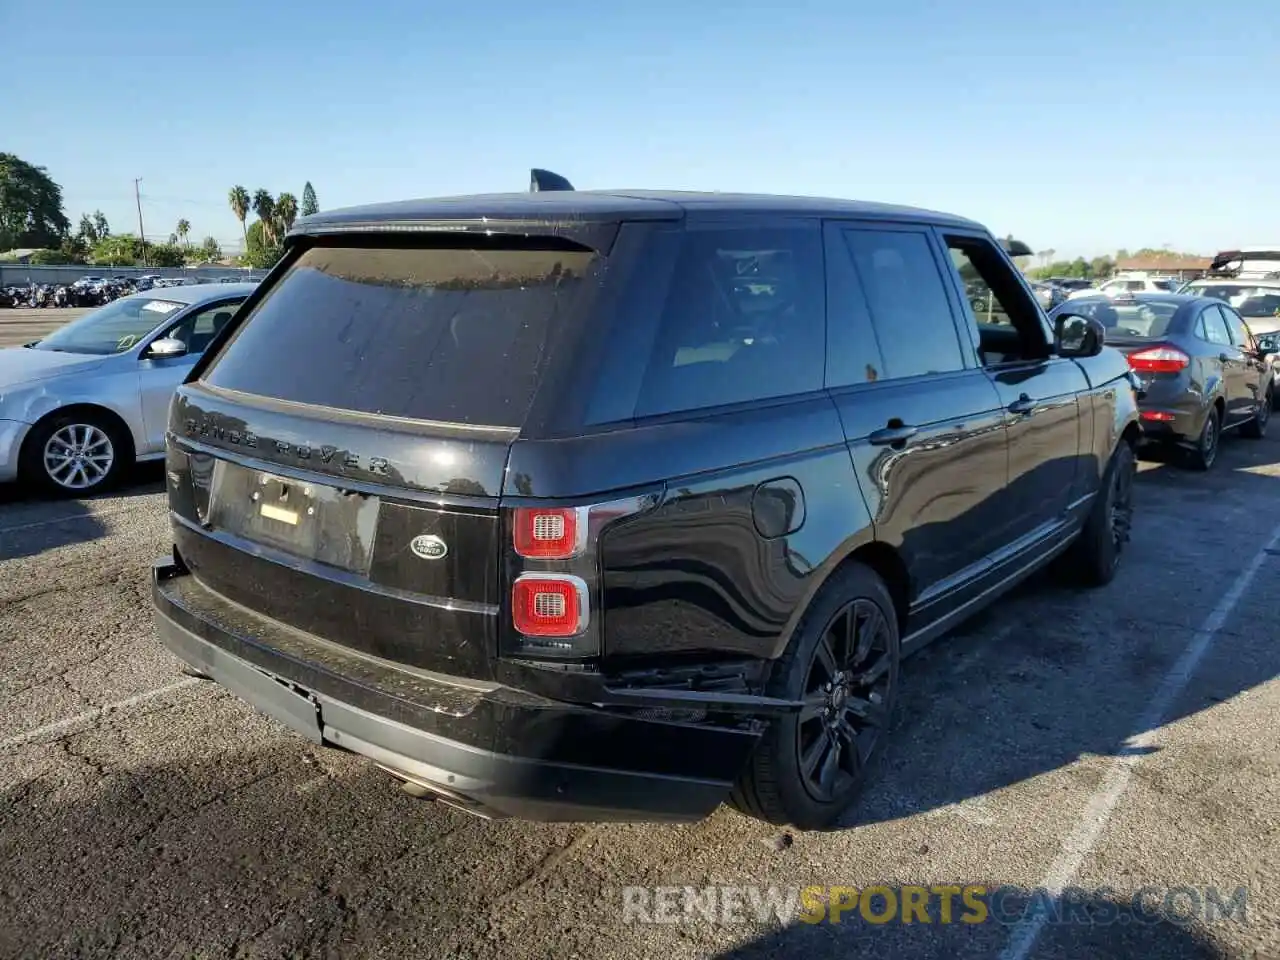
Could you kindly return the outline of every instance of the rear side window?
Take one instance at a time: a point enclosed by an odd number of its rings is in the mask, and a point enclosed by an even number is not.
[[[817,222],[790,227],[733,227],[691,228],[683,232],[636,403],[635,415],[642,417],[806,393],[823,387],[825,339],[825,295],[820,228]]]
[[[900,378],[964,369],[963,355],[955,322],[939,268],[926,234],[917,231],[845,230],[845,238],[867,302],[885,368],[882,378]]]
[[[1231,345],[1231,336],[1222,313],[1217,306],[1211,306],[1204,309],[1202,316],[1203,324],[1205,331],[1205,338],[1208,342],[1225,345]]]
[[[267,294],[203,377],[209,385],[283,400],[387,416],[509,427],[522,426],[546,361],[550,337],[581,294],[595,255],[583,249],[321,247],[306,250]]]

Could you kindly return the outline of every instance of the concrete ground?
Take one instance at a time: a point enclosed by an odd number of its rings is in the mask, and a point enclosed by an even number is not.
[[[651,957],[1166,958],[1280,956],[1280,649],[1273,624],[1280,594],[1280,440],[1231,439],[1211,475],[1196,475],[1167,462],[1143,463],[1134,541],[1114,584],[1080,593],[1041,576],[903,667],[904,697],[893,742],[862,804],[839,831],[791,835],[724,810],[696,826],[589,826],[488,822],[404,795],[388,777],[353,756],[317,749],[211,684],[186,677],[152,637],[146,570],[168,545],[160,469],[151,467],[123,492],[83,501],[40,501],[10,487],[0,497],[0,957]],[[869,923],[855,909],[839,924],[714,923],[695,918],[671,924],[624,923],[623,888],[664,886],[854,886],[906,884],[1008,886],[998,917],[975,923]],[[1090,917],[1114,919],[1142,887],[1184,889],[1170,902],[1188,922],[1041,923],[1018,911],[1045,884],[1081,888]],[[1208,885],[1229,897],[1247,887],[1245,914],[1205,921]]]

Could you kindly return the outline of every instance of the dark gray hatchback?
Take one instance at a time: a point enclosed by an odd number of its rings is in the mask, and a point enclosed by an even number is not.
[[[1113,298],[1102,296],[1075,299],[1061,309],[1097,320],[1106,331],[1106,342],[1123,353],[1140,380],[1143,439],[1146,444],[1176,444],[1188,453],[1192,466],[1206,471],[1215,463],[1223,431],[1235,429],[1248,438],[1264,437],[1273,406],[1272,348],[1257,343],[1248,325],[1233,306],[1215,297],[1167,294],[1132,294]]]
[[[690,819],[728,799],[752,815],[813,828],[846,810],[883,745],[897,695],[900,660],[1056,557],[1082,582],[1108,582],[1128,536],[1138,410],[1124,357],[1103,346],[1096,322],[1068,316],[1054,330],[1001,247],[979,224],[944,214],[874,204],[757,196],[563,191],[409,202],[325,213],[298,221],[282,261],[206,353],[171,405],[167,472],[175,549],[154,568],[158,634],[183,660],[311,739],[369,757],[414,790],[482,814],[554,819]],[[981,287],[981,317],[965,293]]]

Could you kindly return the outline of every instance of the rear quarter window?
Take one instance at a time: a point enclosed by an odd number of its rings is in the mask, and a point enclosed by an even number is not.
[[[649,288],[665,282],[663,295],[641,321],[647,331],[643,340],[634,335],[620,338],[607,367],[631,367],[637,379],[633,409],[622,411],[608,397],[618,389],[613,378],[598,385],[608,402],[597,402],[587,421],[600,422],[618,415],[647,417],[809,393],[822,389],[825,363],[825,288],[820,224],[815,221],[786,225],[696,225],[667,241],[677,247],[671,257],[648,255],[645,262],[662,264],[660,276],[644,270],[638,282]],[[627,297],[639,303],[649,295],[636,287]]]
[[[316,246],[302,253],[256,307],[202,378],[210,386],[289,401],[385,416],[506,427],[521,427],[543,373],[554,334],[582,295],[596,255],[582,248],[511,248],[483,245],[477,239],[460,246]]]

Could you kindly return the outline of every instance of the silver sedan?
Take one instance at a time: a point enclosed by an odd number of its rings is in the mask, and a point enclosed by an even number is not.
[[[117,300],[58,329],[43,340],[18,348],[0,349],[0,481],[19,479],[58,493],[83,495],[105,487],[120,477],[132,462],[163,458],[168,408],[173,393],[214,336],[256,287],[256,283],[221,283],[154,289]]]

